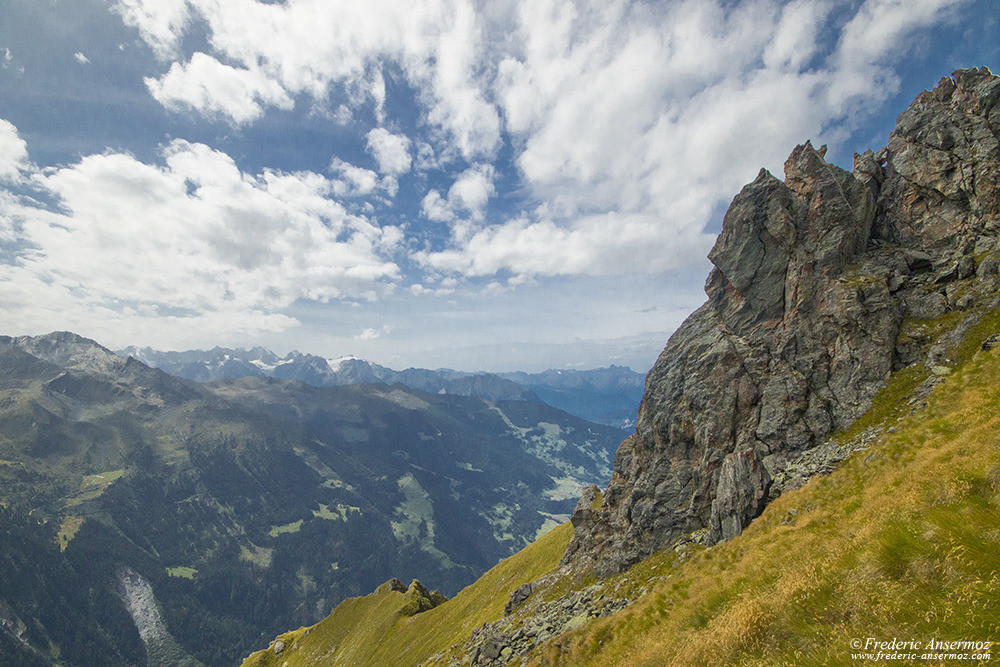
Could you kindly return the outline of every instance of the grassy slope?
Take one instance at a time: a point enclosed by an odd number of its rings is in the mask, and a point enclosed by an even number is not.
[[[836,471],[778,499],[736,540],[697,552],[684,563],[672,563],[673,554],[658,554],[607,584],[652,583],[650,592],[623,613],[590,624],[543,647],[530,658],[530,664],[562,665],[611,664],[645,665],[722,664],[805,665],[861,664],[852,658],[851,639],[906,640],[1000,640],[1000,383],[999,349],[972,357],[935,389],[925,409],[899,420],[894,433],[885,433],[870,450],[856,453]],[[887,387],[867,423],[898,412],[898,395],[913,381],[905,373]],[[972,356],[968,345],[958,356]]]
[[[383,589],[367,596],[344,600],[326,619],[309,629],[303,628],[278,637],[290,646],[279,657],[270,650],[256,652],[243,663],[244,667],[316,665],[410,665],[417,664],[457,643],[464,642],[476,627],[503,616],[503,608],[515,588],[524,582],[534,580],[552,569],[558,564],[572,533],[572,526],[566,522],[515,555],[503,561],[448,601],[435,608],[413,616],[403,616],[398,613],[408,600],[404,594]]]
[[[955,369],[915,413],[910,399],[914,389],[932,373],[921,363],[896,373],[865,415],[838,439],[853,440],[867,429],[882,429],[882,436],[867,450],[856,453],[834,472],[776,500],[742,535],[730,542],[685,553],[662,552],[601,583],[605,595],[639,597],[632,606],[613,616],[588,623],[537,648],[522,662],[549,665],[694,665],[717,664],[810,665],[862,664],[852,658],[851,639],[904,640],[1000,640],[1000,419],[1000,349],[978,353],[981,340],[1000,329],[1000,311],[988,314],[944,360]],[[568,540],[571,527],[564,525],[495,568],[443,606],[407,619],[395,615],[404,602],[402,594],[387,592],[346,601],[278,661],[269,651],[256,654],[243,665],[374,664],[408,665],[461,659],[460,645],[479,624],[501,618],[503,606],[511,591],[554,567]],[[590,577],[552,581],[511,618],[511,622],[541,601],[595,582]],[[282,637],[295,640],[306,632],[302,629]]]

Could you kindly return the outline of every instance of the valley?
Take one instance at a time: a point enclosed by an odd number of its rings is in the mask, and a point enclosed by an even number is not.
[[[495,563],[567,519],[583,486],[605,481],[622,431],[576,418],[538,401],[495,400],[418,391],[396,383],[319,387],[295,381],[254,377],[198,383],[176,378],[67,332],[44,336],[0,339],[0,442],[2,500],[11,520],[21,516],[50,541],[51,557],[88,587],[113,599],[145,601],[113,606],[135,621],[133,628],[102,628],[86,635],[96,651],[138,664],[161,651],[210,665],[232,663],[288,622],[311,623],[321,619],[340,599],[366,593],[393,575],[424,579],[451,596]],[[53,658],[44,622],[26,642],[31,651]],[[39,618],[9,590],[0,590],[16,618]],[[43,596],[36,605],[60,604]]]

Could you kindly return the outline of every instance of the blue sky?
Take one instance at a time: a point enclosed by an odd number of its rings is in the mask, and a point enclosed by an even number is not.
[[[270,0],[0,0],[0,333],[18,335],[70,329],[115,348],[132,344],[163,349],[265,345],[282,354],[294,348],[332,357],[353,354],[387,365],[499,370],[626,365],[645,372],[682,318],[703,302],[709,251],[729,200],[764,166],[780,176],[784,159],[797,143],[829,144],[828,160],[850,169],[852,152],[883,146],[896,116],[916,94],[961,66],[1000,67],[995,0],[716,0],[643,2],[539,0]]]

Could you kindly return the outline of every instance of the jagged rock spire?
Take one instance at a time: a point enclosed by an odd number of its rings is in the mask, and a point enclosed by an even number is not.
[[[856,155],[853,173],[825,162],[825,146],[817,150],[808,142],[794,149],[786,163],[783,182],[764,170],[736,196],[725,217],[722,232],[708,258],[715,265],[705,287],[709,300],[678,328],[648,376],[636,430],[619,448],[608,490],[598,508],[591,493],[583,498],[573,519],[576,531],[563,562],[595,568],[600,575],[615,572],[662,548],[697,534],[710,543],[738,535],[780,489],[771,485],[805,451],[821,445],[835,429],[845,428],[866,410],[893,370],[918,360],[927,350],[899,338],[903,319],[922,320],[996,299],[1000,253],[996,248],[1000,219],[1000,80],[985,68],[959,71],[919,97],[900,117],[885,149]]]

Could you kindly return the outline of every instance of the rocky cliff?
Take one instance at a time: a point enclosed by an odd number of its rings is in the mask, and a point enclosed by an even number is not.
[[[583,496],[572,519],[576,531],[564,558],[565,564],[593,568],[601,576],[619,571],[661,549],[686,540],[714,543],[737,536],[770,500],[837,455],[827,440],[865,412],[892,372],[918,363],[943,374],[948,344],[996,305],[1000,254],[1000,78],[983,68],[959,71],[922,94],[901,114],[885,148],[856,155],[852,173],[825,162],[825,147],[797,146],[785,164],[784,182],[764,170],[736,196],[725,217],[722,231],[709,257],[714,266],[706,285],[708,299],[674,334],[648,376],[635,431],[619,448],[607,492],[597,504],[596,487]]]

